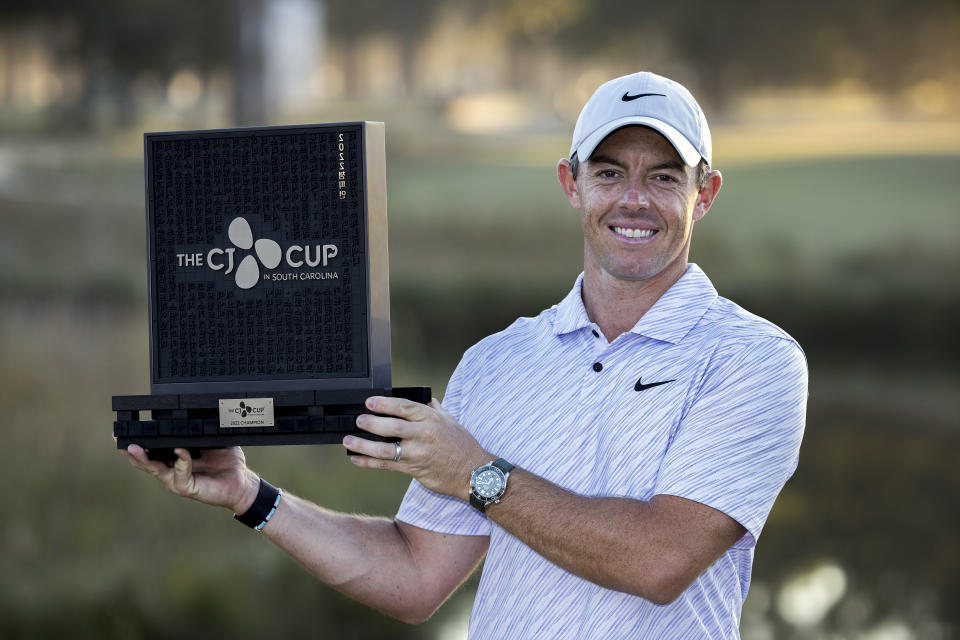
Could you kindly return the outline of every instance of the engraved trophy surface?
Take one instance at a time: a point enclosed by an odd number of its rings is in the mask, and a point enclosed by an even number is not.
[[[150,133],[144,135],[148,258],[151,395],[112,397],[118,448],[139,443],[155,458],[169,458],[173,447],[200,448],[239,445],[334,443],[353,430],[367,396],[392,395],[428,403],[429,387],[391,388],[384,126],[378,122],[357,122],[295,126]]]

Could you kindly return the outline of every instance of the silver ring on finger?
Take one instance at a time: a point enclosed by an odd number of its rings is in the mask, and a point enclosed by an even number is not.
[[[402,453],[402,447],[400,441],[395,443],[395,454],[392,461],[396,462],[400,460]]]

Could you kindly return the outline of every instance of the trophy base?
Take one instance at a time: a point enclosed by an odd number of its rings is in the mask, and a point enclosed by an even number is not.
[[[366,439],[382,441],[396,441],[357,429],[355,422],[358,415],[370,412],[363,406],[366,399],[374,395],[398,397],[426,404],[431,400],[431,387],[396,387],[391,389],[363,389],[267,392],[249,392],[229,394],[177,394],[112,396],[112,410],[117,413],[113,429],[118,449],[125,449],[131,444],[137,444],[147,450],[150,459],[167,461],[175,459],[174,448],[187,448],[193,457],[199,457],[201,449],[237,446],[292,445],[301,444],[339,444],[347,434],[357,434]],[[272,400],[272,426],[223,426],[221,406],[222,395],[228,395],[233,402],[246,398]],[[150,419],[140,419],[143,411],[151,412]]]

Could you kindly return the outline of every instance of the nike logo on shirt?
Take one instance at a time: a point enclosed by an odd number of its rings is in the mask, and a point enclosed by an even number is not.
[[[645,384],[642,383],[642,377],[636,383],[635,388],[634,386],[635,391],[640,391],[675,381],[676,380],[668,380]]]

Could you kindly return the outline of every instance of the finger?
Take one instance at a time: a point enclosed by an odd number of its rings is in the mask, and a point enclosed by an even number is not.
[[[432,398],[429,406],[433,409],[439,413],[443,415],[453,417],[442,405],[440,401],[436,398]]]
[[[415,434],[416,431],[408,421],[396,418],[364,414],[359,416],[356,421],[356,425],[363,430],[385,437],[390,437],[405,438]]]
[[[238,448],[207,448],[199,450],[199,457],[194,457],[191,453],[191,462],[193,471],[195,474],[219,469],[226,465],[232,465],[239,461],[244,461],[242,454]]]
[[[352,463],[356,466],[363,468],[392,471],[403,471],[401,464],[392,460],[392,453],[389,459],[378,458],[378,457],[354,455],[349,456]]]
[[[147,461],[148,460],[146,452],[140,445],[135,444],[131,444],[127,447],[126,451],[135,458],[139,460]]]
[[[425,418],[427,414],[425,405],[402,398],[378,396],[371,396],[365,403],[368,409],[377,413],[394,416],[408,420],[421,420]]]
[[[377,442],[354,436],[346,436],[343,441],[343,445],[352,452],[373,458],[381,459],[392,462],[396,452],[396,445],[392,443]]]
[[[131,463],[131,465],[138,469],[159,477],[162,474],[167,471],[166,465],[159,461],[150,460],[145,450],[141,446],[134,444],[130,444],[126,450],[121,450],[121,454]]]
[[[183,495],[188,495],[192,493],[194,485],[192,458],[186,449],[176,448],[174,451],[178,458],[173,467],[173,486],[175,491]]]

